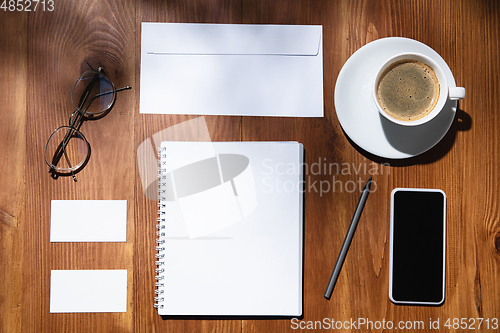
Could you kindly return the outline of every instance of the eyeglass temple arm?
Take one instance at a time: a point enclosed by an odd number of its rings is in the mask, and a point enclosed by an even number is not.
[[[116,92],[130,89],[133,87],[130,86],[126,86],[121,88],[116,89]]]
[[[114,92],[111,90],[107,90],[109,91],[102,92],[98,94],[93,97],[88,105],[90,106],[90,104],[97,98]],[[133,88],[130,86],[127,86],[120,88],[114,90],[117,92],[130,89]],[[85,109],[86,110],[88,107]]]
[[[101,67],[99,67],[97,71],[99,72],[97,73],[95,73],[93,78],[92,80],[86,88],[83,95],[82,96],[81,101],[79,105],[78,109],[81,109],[85,103],[96,82],[98,80],[99,74],[101,70]],[[91,104],[92,100],[91,102],[87,104],[87,109],[90,104]]]
[[[76,183],[77,181],[76,177],[72,169],[72,166],[70,162],[65,149],[63,149],[64,155],[68,164],[69,168],[70,166],[70,171],[73,179]]]
[[[102,92],[94,96],[87,105],[85,109],[80,109],[80,107],[77,111],[81,111],[82,115],[86,113],[87,110],[95,99],[102,96],[112,93],[113,93],[113,90],[109,90],[109,91]],[[115,90],[117,92],[133,88],[130,86],[124,86],[126,87],[119,88]],[[80,105],[81,108],[82,105],[88,97],[88,94]]]

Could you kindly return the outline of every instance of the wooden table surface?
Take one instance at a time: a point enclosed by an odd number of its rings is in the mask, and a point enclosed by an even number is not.
[[[388,322],[414,328],[421,322],[420,331],[430,331],[430,323],[439,320],[440,331],[465,331],[461,318],[478,331],[499,331],[493,326],[500,318],[500,111],[500,2],[495,0],[382,0],[378,1],[344,0],[209,0],[79,1],[45,0],[45,12],[40,3],[36,12],[19,12],[9,0],[0,11],[0,223],[0,332],[289,332],[304,328],[329,329],[317,322],[368,320],[373,326],[334,328],[329,331],[383,331],[382,324]],[[304,143],[307,165],[320,160],[340,165],[344,171],[333,175],[343,183],[366,181],[372,173],[377,188],[369,197],[343,269],[331,300],[325,300],[322,294],[360,194],[340,188],[322,193],[310,188],[305,195],[304,317],[293,322],[289,319],[218,319],[163,320],[153,308],[156,203],[144,197],[136,154],[137,147],[156,132],[196,117],[179,115],[139,115],[141,25],[142,21],[210,23],[285,24],[317,24],[323,26],[324,68],[324,118],[205,116],[212,141],[253,140],[292,140]],[[467,88],[467,96],[459,105],[456,118],[444,139],[427,153],[405,160],[387,160],[370,155],[354,145],[342,130],[335,112],[333,92],[339,71],[351,54],[372,40],[392,36],[408,37],[427,44],[441,55],[454,74],[457,84]],[[447,240],[446,301],[442,307],[394,306],[388,297],[390,191],[396,187],[440,188],[447,193]],[[70,97],[74,82],[87,67],[85,60],[94,67],[101,65],[117,87],[132,85],[132,90],[120,92],[114,109],[101,120],[85,123],[81,129],[92,146],[92,156],[87,166],[78,174],[76,183],[69,177],[51,178],[44,160],[44,144],[52,131],[67,122],[72,109]],[[50,271],[55,269],[128,269],[127,313],[77,314],[50,314]],[[127,243],[50,243],[50,204],[53,199],[119,199],[128,201]],[[331,175],[308,174],[305,185],[330,179]]]

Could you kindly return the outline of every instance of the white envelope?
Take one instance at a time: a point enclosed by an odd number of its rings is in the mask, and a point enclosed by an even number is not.
[[[140,113],[211,115],[237,115],[319,117],[323,117],[323,81],[322,26],[286,25],[187,24],[183,23],[150,23],[142,22]]]

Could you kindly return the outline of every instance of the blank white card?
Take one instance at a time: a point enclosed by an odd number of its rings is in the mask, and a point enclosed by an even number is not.
[[[127,312],[127,270],[51,270],[51,276],[50,299],[50,313],[56,313],[102,312]]]
[[[127,200],[51,200],[51,234],[50,238],[51,242],[126,242],[127,206]]]

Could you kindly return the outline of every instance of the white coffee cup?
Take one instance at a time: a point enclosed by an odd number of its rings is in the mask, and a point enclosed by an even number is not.
[[[465,88],[461,87],[453,87],[449,85],[443,70],[434,60],[424,55],[416,53],[403,53],[392,57],[386,61],[383,64],[378,71],[373,84],[372,94],[379,113],[384,117],[394,123],[405,126],[412,126],[424,124],[438,115],[443,109],[448,100],[459,100],[465,98]],[[396,62],[401,61],[402,60],[415,60],[427,65],[433,70],[437,77],[439,88],[439,96],[437,102],[430,112],[420,118],[413,120],[404,120],[398,119],[386,112],[380,104],[377,97],[377,91],[380,78],[385,73],[386,69]]]

